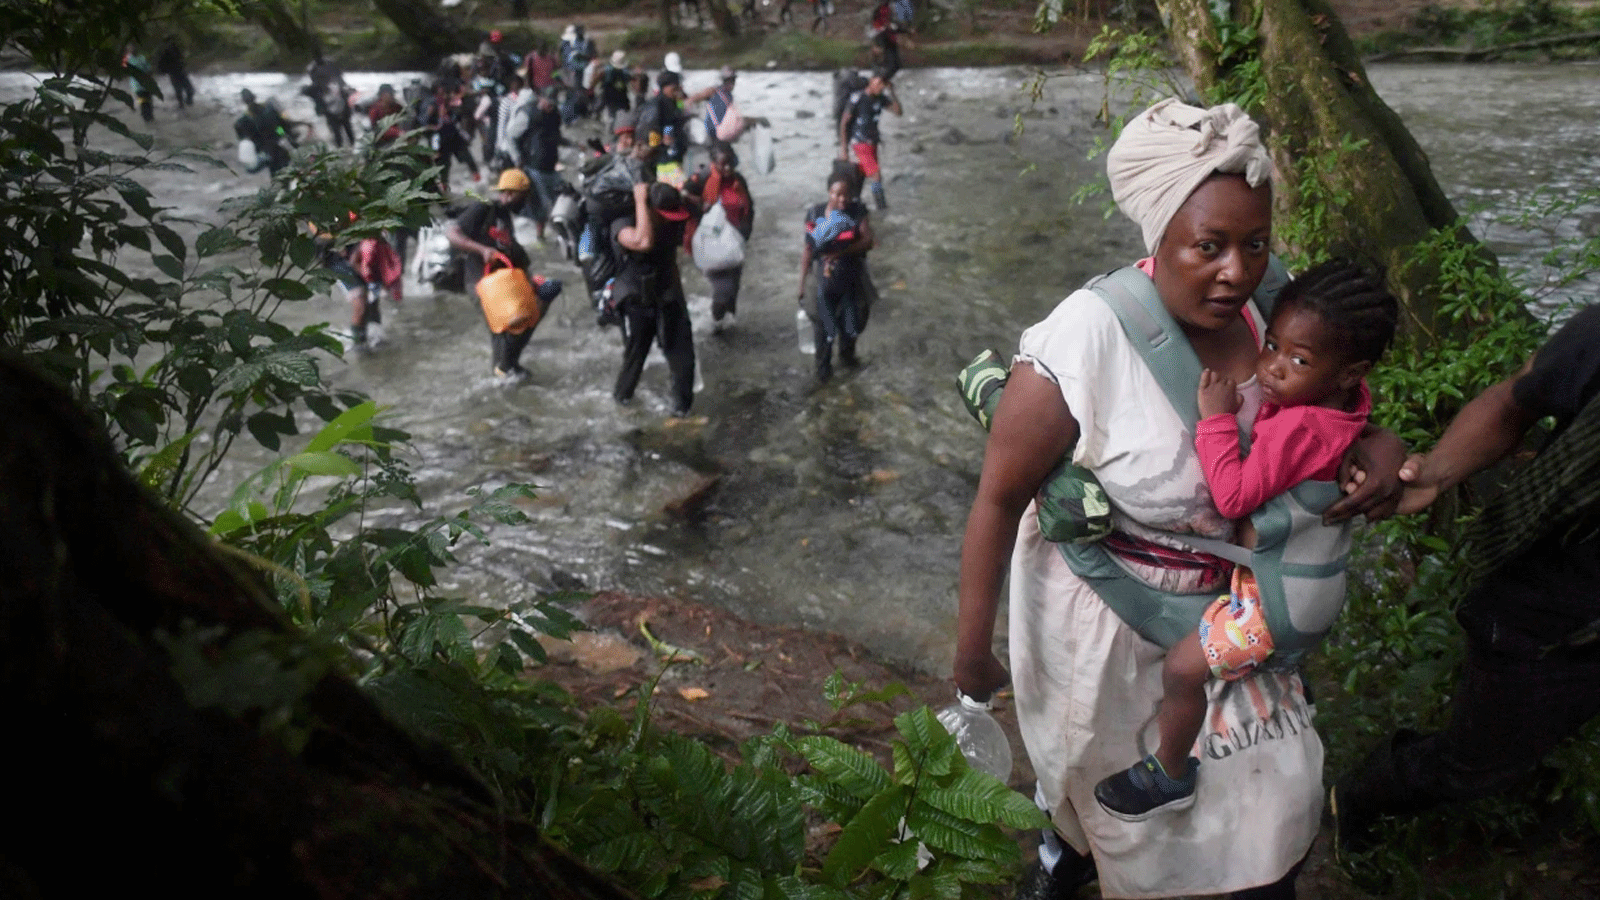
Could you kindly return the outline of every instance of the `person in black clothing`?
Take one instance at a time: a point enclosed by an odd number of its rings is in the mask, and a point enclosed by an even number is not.
[[[169,37],[163,45],[156,58],[156,72],[168,76],[172,85],[174,97],[180,109],[194,104],[195,88],[187,72],[186,59],[176,39]]]
[[[549,216],[564,185],[564,180],[556,171],[560,146],[571,143],[562,134],[562,116],[548,92],[539,97],[530,113],[529,126],[520,138],[520,155],[533,185],[533,191],[529,198],[530,213],[536,224],[538,240],[543,241]]]
[[[646,142],[657,151],[655,158],[656,164],[681,163],[688,149],[689,137],[681,104],[685,96],[680,75],[669,70],[658,75],[658,92],[647,99],[640,109],[635,135],[637,141]]]
[[[347,140],[353,147],[355,142],[352,120],[353,112],[349,102],[351,90],[343,78],[341,69],[335,64],[326,60],[318,53],[307,67],[309,83],[301,92],[311,99],[316,110],[326,121],[335,146],[342,147]]]
[[[626,64],[626,53],[619,48],[612,53],[609,61],[600,74],[598,103],[608,128],[614,128],[619,115],[631,110],[630,85],[633,76]]]
[[[440,193],[448,195],[452,159],[459,159],[467,165],[475,182],[481,179],[479,167],[471,152],[471,146],[458,121],[459,111],[458,83],[441,79],[435,82],[431,98],[424,103],[419,117],[420,127],[432,133],[435,155],[435,164],[441,167],[440,180]]]
[[[1440,494],[1520,448],[1529,429],[1549,415],[1557,424],[1549,443],[1487,504],[1465,536],[1458,583],[1467,590],[1456,611],[1467,639],[1467,654],[1453,694],[1451,720],[1443,731],[1425,736],[1401,730],[1377,747],[1363,763],[1336,782],[1328,798],[1339,853],[1370,847],[1372,825],[1381,814],[1411,815],[1443,803],[1485,797],[1530,776],[1543,756],[1600,713],[1600,395],[1600,305],[1576,313],[1516,374],[1488,389],[1461,409],[1431,452],[1409,458],[1398,472],[1406,486],[1398,512],[1420,512]]]
[[[447,228],[446,235],[451,246],[464,255],[464,290],[470,297],[477,298],[477,284],[496,255],[502,254],[509,259],[513,267],[527,272],[530,258],[515,237],[512,211],[524,203],[532,187],[526,173],[511,167],[502,172],[497,183],[497,196],[494,202],[473,201]],[[491,350],[495,375],[507,379],[524,379],[529,374],[520,365],[520,357],[532,336],[532,328],[520,333],[491,332]],[[530,276],[541,302],[541,314],[561,291],[562,282]]]
[[[689,213],[677,189],[665,183],[634,185],[634,213],[612,222],[609,235],[620,263],[613,290],[621,314],[624,338],[623,361],[613,392],[618,404],[630,404],[652,343],[659,342],[671,373],[673,417],[687,415],[693,403],[695,359],[690,321],[676,257]]]
[[[290,161],[290,152],[282,145],[285,141],[292,146],[299,146],[293,130],[300,125],[284,118],[272,102],[258,103],[250,90],[242,89],[239,97],[245,104],[246,112],[234,122],[234,128],[237,136],[242,140],[248,139],[254,143],[259,159],[258,165],[248,171],[253,173],[265,167],[273,176]]]

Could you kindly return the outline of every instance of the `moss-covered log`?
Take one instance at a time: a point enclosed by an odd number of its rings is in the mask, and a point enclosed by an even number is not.
[[[499,814],[493,793],[447,752],[393,725],[341,670],[345,658],[294,633],[254,572],[145,490],[124,470],[107,437],[62,391],[10,357],[0,357],[0,404],[8,413],[0,436],[0,689],[7,702],[8,838],[0,848],[0,897],[120,896],[143,889],[170,896],[369,898],[476,897],[625,898],[542,838],[531,825]]]

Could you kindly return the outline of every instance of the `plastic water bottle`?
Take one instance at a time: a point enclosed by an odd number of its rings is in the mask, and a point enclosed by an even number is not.
[[[937,720],[956,740],[958,747],[973,768],[991,775],[1003,782],[1008,782],[1012,772],[1013,760],[1010,745],[1003,729],[991,713],[992,705],[990,701],[977,701],[958,690],[956,703],[936,713]]]
[[[797,332],[799,353],[806,355],[814,355],[816,351],[813,325],[810,317],[804,308],[797,310],[796,314]]]

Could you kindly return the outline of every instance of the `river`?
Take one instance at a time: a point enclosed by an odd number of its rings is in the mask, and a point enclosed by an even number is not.
[[[572,586],[694,598],[755,620],[839,632],[890,659],[943,673],[952,658],[959,540],[980,469],[984,437],[955,394],[954,373],[984,347],[1012,352],[1020,332],[1090,276],[1135,258],[1142,247],[1133,225],[1069,197],[1102,169],[1086,159],[1102,85],[1096,75],[1063,71],[1029,104],[1029,70],[907,70],[897,79],[906,114],[885,119],[883,158],[891,209],[873,216],[879,244],[869,260],[883,297],[859,348],[864,364],[819,388],[796,346],[794,320],[802,208],[822,199],[834,140],[827,125],[832,86],[826,73],[741,72],[736,95],[746,113],[771,119],[778,165],[771,175],[748,174],[758,211],[735,328],[713,336],[705,281],[684,262],[704,388],[689,419],[668,420],[667,375],[658,355],[647,368],[634,406],[620,409],[609,395],[621,354],[618,332],[598,329],[583,300],[580,275],[548,246],[534,249],[535,267],[572,286],[537,332],[524,359],[532,380],[508,389],[493,382],[482,318],[462,295],[432,295],[412,284],[402,308],[386,310],[387,340],[381,349],[326,365],[332,382],[366,392],[390,408],[390,421],[414,434],[412,459],[429,515],[462,507],[466,488],[526,480],[539,487],[527,527],[490,527],[490,546],[461,548],[461,565],[446,575],[446,592],[503,601]],[[1570,194],[1597,183],[1593,136],[1600,113],[1600,68],[1588,65],[1533,66],[1379,65],[1368,73],[1426,150],[1442,185],[1507,262],[1534,267],[1553,235],[1508,221],[1509,212],[1540,188]],[[293,117],[313,119],[295,79],[262,74],[197,78],[199,104],[188,112],[157,106],[158,147],[202,145],[230,158],[238,89],[278,98]],[[221,201],[258,188],[265,176],[156,174],[150,186],[177,214],[213,219]],[[290,312],[291,323],[345,320],[342,302],[326,297]],[[410,75],[356,72],[348,80],[368,95],[384,80],[401,86]],[[1596,210],[1584,208],[1557,229],[1566,235],[1594,229]],[[261,460],[245,459],[224,473],[220,488]],[[714,73],[690,71],[689,90],[710,84]],[[700,501],[675,514],[667,507],[699,490]],[[6,75],[0,92],[15,94],[22,76]]]

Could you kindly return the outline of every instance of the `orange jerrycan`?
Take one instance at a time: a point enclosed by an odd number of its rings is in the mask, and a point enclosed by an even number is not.
[[[495,333],[523,333],[538,324],[542,311],[533,283],[523,270],[515,268],[510,259],[502,253],[496,253],[485,265],[485,273],[477,283],[476,290],[489,329]]]

